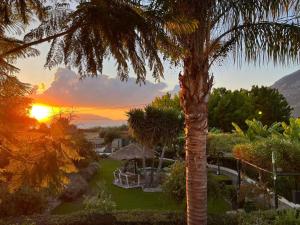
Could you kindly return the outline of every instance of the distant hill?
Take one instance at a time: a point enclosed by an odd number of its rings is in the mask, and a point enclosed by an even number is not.
[[[278,89],[279,92],[284,95],[291,107],[294,109],[293,114],[294,117],[300,117],[300,70],[297,71],[282,78],[275,82],[275,83],[270,87]]]
[[[127,123],[123,120],[114,120],[96,115],[92,114],[76,114],[72,123],[76,125],[80,128],[88,128],[102,126],[102,127],[119,126]]]

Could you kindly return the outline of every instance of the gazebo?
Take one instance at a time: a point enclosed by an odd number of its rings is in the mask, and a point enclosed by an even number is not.
[[[155,151],[146,148],[144,152],[143,149],[140,145],[133,143],[132,143],[111,154],[110,158],[117,160],[121,160],[132,161],[134,162],[134,171],[129,171],[125,165],[125,168],[120,168],[115,171],[114,172],[114,184],[120,187],[127,188],[131,188],[142,187],[144,183],[144,179],[138,172],[137,174],[136,164],[136,160],[141,159],[150,159],[155,157],[154,152]]]

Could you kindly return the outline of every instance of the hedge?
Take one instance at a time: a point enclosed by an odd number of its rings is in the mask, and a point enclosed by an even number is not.
[[[37,215],[30,217],[21,217],[17,219],[12,218],[3,220],[0,220],[0,225],[186,225],[186,218],[184,214],[185,213],[175,212],[143,211],[118,211],[111,214],[92,213],[88,213],[84,211],[66,215]],[[208,215],[208,225],[238,225],[236,216],[231,215]]]
[[[118,211],[111,214],[89,213],[83,211],[72,214],[64,215],[38,215],[30,217],[21,217],[17,219],[10,219],[0,220],[0,225],[186,225],[186,219],[184,214],[179,212],[169,212],[147,211]],[[299,212],[294,210],[278,211],[268,210],[270,211],[258,211],[250,213],[226,214],[222,214],[208,215],[208,225],[252,225],[256,224],[263,225],[300,225]]]

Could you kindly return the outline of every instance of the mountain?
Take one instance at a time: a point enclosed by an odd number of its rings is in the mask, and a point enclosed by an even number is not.
[[[72,123],[76,125],[80,128],[88,128],[101,126],[102,127],[119,126],[127,123],[125,122],[127,121],[119,120],[114,120],[104,117],[92,114],[77,114],[72,122]]]
[[[291,107],[294,109],[293,114],[294,117],[300,117],[300,70],[297,71],[282,78],[275,82],[271,87],[277,89],[280,93],[284,95]]]

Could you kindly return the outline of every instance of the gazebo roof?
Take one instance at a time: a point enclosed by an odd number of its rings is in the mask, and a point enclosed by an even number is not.
[[[144,155],[145,158],[154,158],[154,153],[152,149],[148,149],[148,147],[143,154],[143,152],[142,148],[140,145],[131,143],[131,144],[128,145],[115,152],[114,152],[109,156],[113,159],[118,160],[125,160],[138,159],[142,159]]]

